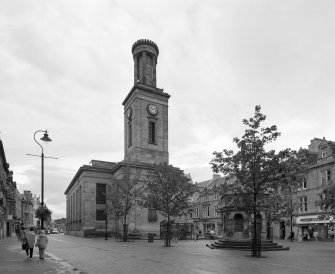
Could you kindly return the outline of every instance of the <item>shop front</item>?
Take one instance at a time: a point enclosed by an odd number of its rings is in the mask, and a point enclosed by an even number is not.
[[[333,216],[311,215],[307,215],[305,216],[300,216],[296,217],[296,223],[298,227],[298,231],[302,236],[307,235],[308,235],[310,239],[313,237],[313,232],[316,231],[318,232],[318,237],[321,239],[328,239],[334,237],[332,232],[333,228],[333,224],[334,220]]]

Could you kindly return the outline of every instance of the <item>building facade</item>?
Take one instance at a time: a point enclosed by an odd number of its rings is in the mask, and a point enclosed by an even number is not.
[[[236,240],[251,239],[253,228],[253,214],[247,213],[241,209],[240,211],[237,205],[239,197],[231,193],[224,193],[220,192],[220,186],[225,183],[229,183],[233,184],[235,179],[226,176],[222,178],[219,174],[214,174],[212,179],[196,183],[197,191],[192,198],[193,205],[187,217],[188,221],[193,223],[194,228],[201,230],[204,236],[209,235],[209,231],[213,230],[217,236]],[[257,214],[257,219],[261,228],[261,238],[266,238],[267,234],[266,211]]]
[[[13,180],[13,172],[9,170],[9,164],[7,163],[3,144],[0,139],[0,239],[6,237],[10,237],[15,230],[15,196],[16,184]]]
[[[334,236],[333,231],[334,216],[330,216],[319,206],[315,205],[315,202],[324,198],[322,191],[329,183],[334,182],[335,176],[335,142],[325,140],[327,139],[313,138],[308,148],[308,168],[301,186],[295,194],[294,197],[294,202],[296,206],[295,217],[295,223],[297,227],[297,232],[303,234],[307,231],[311,238],[314,231],[318,231],[318,235],[322,238],[326,239]]]
[[[22,223],[24,227],[28,228],[34,226],[34,211],[33,194],[28,190],[24,190],[24,193],[22,194],[22,198],[21,202],[22,206]]]
[[[112,162],[92,160],[90,165],[85,165],[80,168],[65,191],[67,206],[67,228],[66,233],[73,235],[84,236],[92,232],[98,233],[106,230],[110,232],[118,230],[120,223],[119,217],[104,214],[106,206],[106,192],[113,179],[120,179],[123,175],[123,167],[130,167],[132,176],[146,177],[148,170],[152,170],[154,164],[169,163],[168,142],[168,102],[170,95],[156,87],[156,68],[159,51],[158,46],[150,40],[139,40],[132,45],[132,52],[134,64],[134,84],[122,103],[124,110],[123,118],[124,122],[124,160],[118,163]],[[127,218],[128,231],[136,230],[142,233],[159,233],[160,223],[163,219],[155,210],[146,208],[134,208]]]

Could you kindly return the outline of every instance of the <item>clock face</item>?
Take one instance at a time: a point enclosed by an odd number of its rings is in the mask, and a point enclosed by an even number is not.
[[[156,106],[152,104],[148,105],[148,110],[149,114],[153,115],[157,115],[158,111],[157,106]]]

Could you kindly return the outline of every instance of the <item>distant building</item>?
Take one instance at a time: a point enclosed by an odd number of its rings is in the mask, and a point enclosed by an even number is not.
[[[34,226],[34,208],[33,197],[31,191],[27,190],[24,190],[24,192],[22,195],[22,223],[24,227],[28,228]]]
[[[14,221],[15,207],[15,197],[14,195],[16,187],[16,183],[13,180],[13,172],[9,170],[9,164],[7,163],[3,145],[2,141],[0,139],[0,239],[6,237],[10,237],[14,231],[14,227],[15,219]]]
[[[330,182],[335,180],[335,142],[324,139],[314,138],[308,147],[308,157],[309,165],[302,184],[298,191],[294,196],[294,201],[296,205],[295,220],[298,232],[303,233],[307,230],[311,237],[313,233],[316,229],[320,237],[325,238],[333,237],[333,230],[334,216],[328,216],[320,207],[315,205],[316,201],[324,198],[322,191]]]
[[[209,236],[209,231],[213,230],[217,236],[233,239],[246,239],[250,238],[253,230],[252,224],[253,222],[253,214],[249,214],[244,211],[242,207],[238,209],[238,197],[231,192],[223,193],[219,191],[220,186],[226,183],[234,184],[235,178],[230,178],[227,176],[222,177],[218,174],[214,174],[212,179],[196,183],[197,189],[198,190],[193,197],[193,205],[188,216],[188,222],[191,220],[196,228],[200,229],[204,236]],[[261,212],[257,215],[262,227],[262,238],[265,238],[267,231],[266,216],[265,212]]]
[[[111,183],[111,178],[122,178],[122,167],[130,166],[132,174],[140,174],[144,177],[148,170],[152,170],[154,164],[169,163],[168,144],[168,102],[170,95],[156,87],[156,72],[157,58],[159,53],[158,46],[150,40],[139,40],[131,46],[134,63],[134,84],[122,103],[124,107],[124,160],[120,162],[111,162],[92,160],[90,165],[81,166],[65,191],[67,206],[67,233],[84,237],[86,232],[99,233],[105,231],[107,218],[107,230],[111,232],[118,230],[121,222],[118,216],[107,216],[103,213],[106,206],[106,189]],[[164,219],[153,209],[134,208],[127,220],[128,231],[136,230],[142,233],[160,233],[160,223]]]

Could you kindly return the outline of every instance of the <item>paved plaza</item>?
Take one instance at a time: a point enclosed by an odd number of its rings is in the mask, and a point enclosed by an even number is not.
[[[0,240],[0,273],[122,273],[197,273],[201,274],[224,273],[230,274],[247,273],[273,274],[286,273],[302,273],[306,274],[335,273],[335,244],[330,242],[303,242],[303,243],[280,241],[283,246],[290,246],[290,251],[277,251],[263,252],[264,258],[252,258],[249,251],[212,249],[206,248],[207,240],[173,242],[170,248],[163,247],[161,240],[150,243],[144,240],[139,240],[127,243],[117,242],[113,239],[96,238],[92,239],[74,237],[60,234],[60,235],[49,235],[49,242],[45,261],[38,260],[38,250],[34,248],[34,256],[32,261],[25,259],[25,254],[15,237]]]

